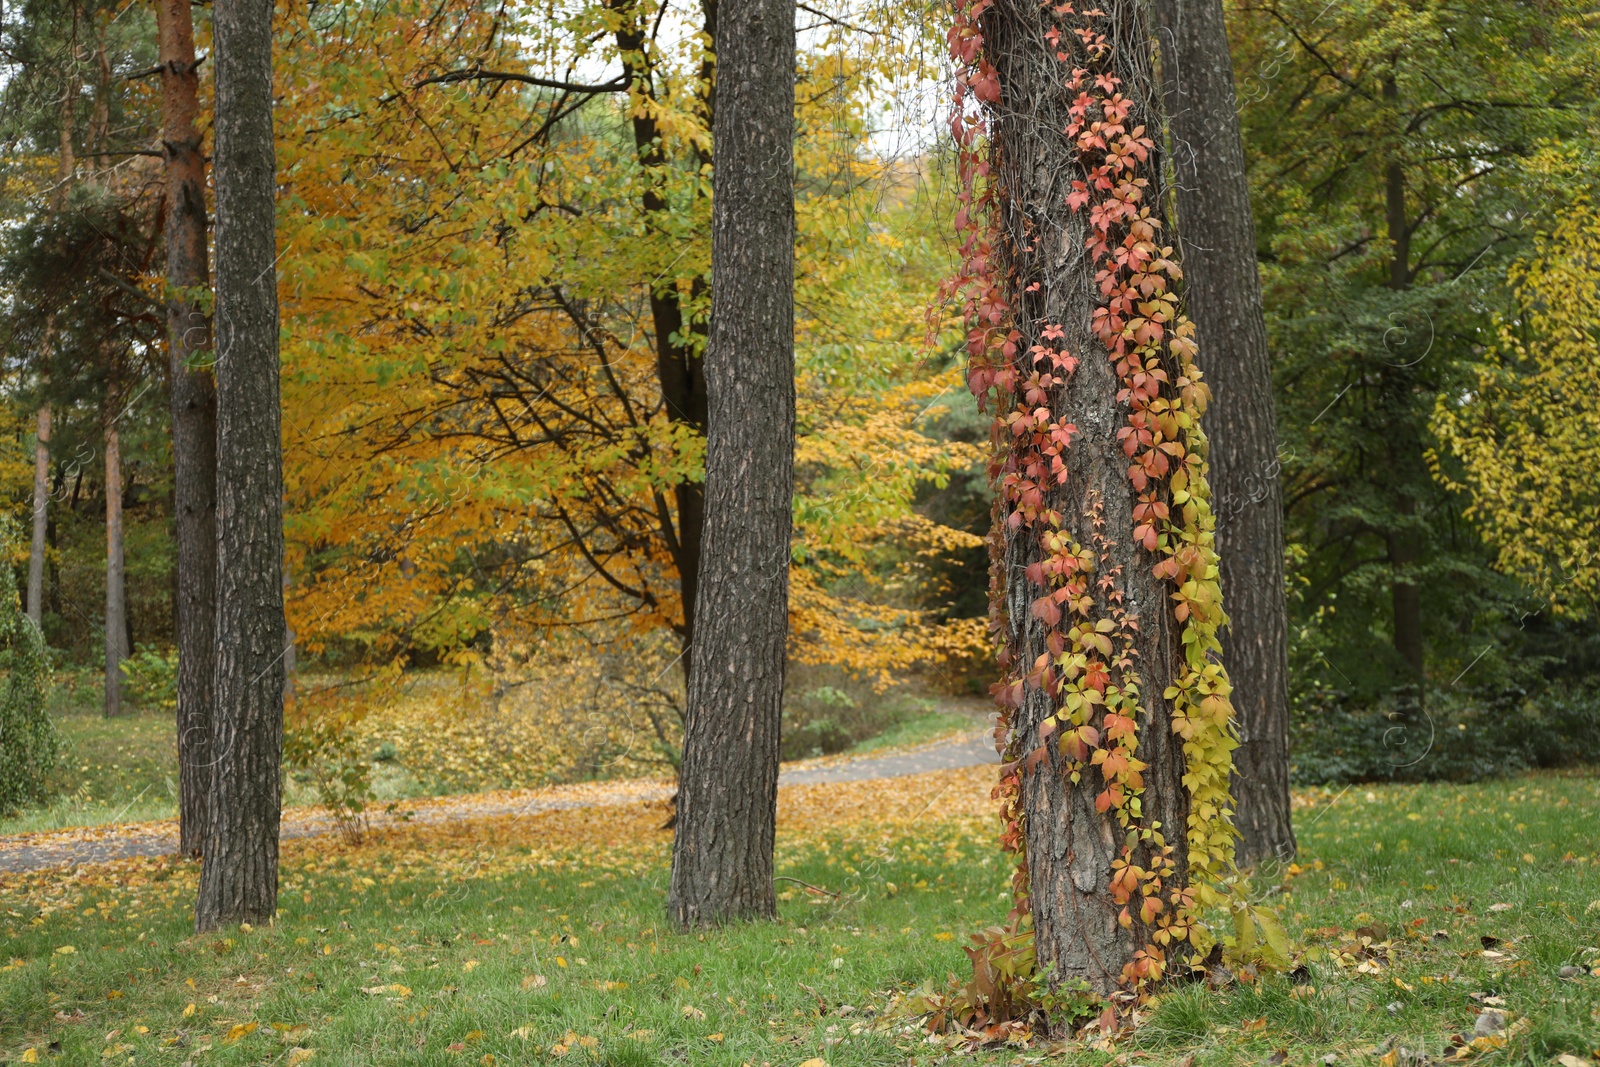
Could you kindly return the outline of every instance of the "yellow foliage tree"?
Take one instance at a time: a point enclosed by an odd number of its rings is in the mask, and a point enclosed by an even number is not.
[[[1600,488],[1594,476],[1600,465],[1600,351],[1600,211],[1587,196],[1580,196],[1537,237],[1531,253],[1510,267],[1509,281],[1519,307],[1500,321],[1498,341],[1470,371],[1469,386],[1458,394],[1441,396],[1435,411],[1435,426],[1444,450],[1460,467],[1431,458],[1437,475],[1472,499],[1467,514],[1479,521],[1486,538],[1497,548],[1499,567],[1538,588],[1557,611],[1591,611],[1600,599]]]

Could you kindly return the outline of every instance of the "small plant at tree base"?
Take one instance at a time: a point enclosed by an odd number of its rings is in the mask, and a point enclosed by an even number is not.
[[[49,681],[44,640],[39,628],[23,612],[12,566],[0,566],[0,706],[0,813],[9,813],[24,804],[42,799],[46,795],[48,778],[56,766],[61,743],[45,706]],[[17,537],[12,519],[0,518],[0,556],[8,560],[14,556]]]

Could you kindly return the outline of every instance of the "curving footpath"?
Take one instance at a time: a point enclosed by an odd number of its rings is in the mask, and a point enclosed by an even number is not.
[[[673,783],[661,780],[618,780],[412,800],[367,816],[373,828],[402,823],[437,823],[499,815],[532,814],[561,809],[614,806],[666,800],[676,792]],[[178,841],[176,820],[119,824],[0,837],[0,872],[21,872],[102,862],[126,857],[167,855],[176,851]],[[830,757],[787,764],[780,771],[780,786],[880,779],[999,762],[991,738],[991,728],[987,723],[954,737],[878,755]],[[291,839],[338,833],[338,824],[319,808],[292,808],[283,812],[282,837]]]

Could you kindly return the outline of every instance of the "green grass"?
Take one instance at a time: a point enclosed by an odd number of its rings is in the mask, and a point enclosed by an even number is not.
[[[13,817],[0,817],[0,835],[115,822],[170,818],[176,815],[177,767],[174,716],[170,710],[131,708],[113,720],[102,716],[98,680],[89,683],[80,673],[60,676],[51,698],[51,712],[64,746],[53,780],[55,799],[46,806],[26,810]]]
[[[965,970],[959,934],[1001,917],[1008,864],[992,850],[988,824],[933,822],[914,833],[871,826],[780,838],[780,873],[847,893],[846,904],[813,904],[794,883],[782,883],[781,921],[680,936],[664,926],[665,847],[576,849],[559,862],[503,844],[428,869],[375,848],[287,862],[281,916],[274,929],[192,938],[186,922],[192,871],[155,866],[120,888],[40,880],[0,893],[4,954],[24,962],[0,973],[0,1053],[13,1059],[58,1041],[60,1064],[288,1064],[291,1046],[317,1050],[316,1063],[474,1065],[554,1062],[551,1047],[577,1037],[564,1062],[622,1065],[733,1064],[933,1064],[949,1056],[917,1034],[874,1031],[868,1014],[885,1006],[888,992]],[[1305,986],[1276,975],[1218,993],[1196,985],[1165,992],[1122,1063],[1314,1064],[1331,1051],[1344,1063],[1377,1063],[1383,1041],[1439,1058],[1453,1033],[1471,1034],[1475,995],[1501,997],[1516,1029],[1507,1048],[1480,1054],[1473,1062],[1539,1064],[1600,1048],[1600,978],[1558,979],[1560,966],[1592,964],[1600,934],[1595,826],[1600,825],[1600,779],[1579,775],[1530,777],[1470,786],[1355,787],[1299,815],[1304,874],[1257,887],[1282,911],[1293,935],[1318,953]],[[1386,926],[1394,957],[1375,975],[1337,964],[1328,952],[1373,922]],[[1106,1054],[1080,1050],[1064,1062],[1105,1063]],[[1024,1053],[982,1053],[981,1062],[1016,1063]],[[1498,957],[1484,956],[1483,937],[1499,938]],[[252,1022],[259,1028],[229,1043],[227,1034]]]
[[[983,721],[974,715],[961,712],[932,710],[899,722],[882,733],[858,743],[848,750],[853,754],[866,753],[887,749],[913,746],[958,735],[969,735],[982,729]]]

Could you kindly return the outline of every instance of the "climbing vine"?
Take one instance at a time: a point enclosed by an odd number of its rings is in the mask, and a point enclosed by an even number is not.
[[[1064,325],[1015,311],[1049,279],[1029,272],[996,221],[1002,205],[989,124],[1001,100],[1000,76],[986,49],[985,25],[996,0],[958,0],[947,42],[958,72],[951,130],[958,152],[961,268],[944,293],[963,302],[968,384],[982,407],[993,412],[989,473],[996,491],[991,549],[991,633],[1004,674],[993,690],[1002,714],[997,737],[1006,759],[996,797],[1001,806],[1003,844],[1019,855],[1014,922],[1030,910],[1021,789],[1025,776],[1054,766],[1076,786],[1091,782],[1095,808],[1127,831],[1107,888],[1123,928],[1137,929],[1139,949],[1121,972],[1124,986],[1140,987],[1165,973],[1174,942],[1190,941],[1203,952],[1214,939],[1198,918],[1205,907],[1222,903],[1233,856],[1229,779],[1234,739],[1229,681],[1219,659],[1218,629],[1223,623],[1201,417],[1210,394],[1195,364],[1195,329],[1182,311],[1176,287],[1182,278],[1154,193],[1156,147],[1118,73],[1111,17],[1094,6],[1080,11],[1071,0],[1043,8],[1044,39],[1072,101],[1065,135],[1075,172],[1066,206],[1086,223],[1086,247],[1098,294],[1090,320],[1100,351],[1068,351]],[[1167,593],[1180,647],[1174,675],[1162,689],[1173,732],[1181,738],[1188,805],[1185,859],[1146,813],[1141,736],[1152,678],[1141,677],[1135,640],[1141,623],[1126,603],[1127,574],[1110,562],[1113,540],[1130,536]],[[1057,509],[1078,427],[1057,414],[1080,366],[1088,359],[1108,359],[1119,381],[1117,434],[1134,500],[1131,531],[1110,529],[1104,501],[1090,494],[1086,521],[1067,523]],[[1006,543],[1022,534],[1037,540],[1037,554],[1026,567],[1027,598],[1018,598],[1006,561]],[[1046,652],[1027,662],[1010,615],[1021,605],[1044,627]],[[1051,713],[1032,731],[1023,731],[1017,713],[1031,690],[1047,694]],[[1088,545],[1073,537],[1072,528],[1090,531]],[[1025,252],[1044,238],[1029,232]]]

